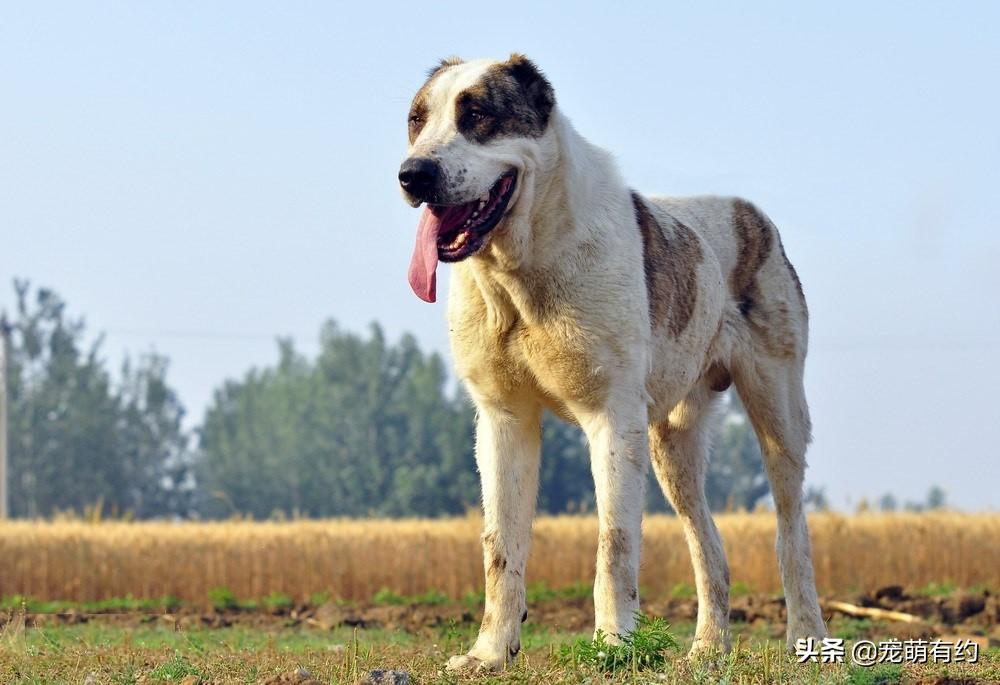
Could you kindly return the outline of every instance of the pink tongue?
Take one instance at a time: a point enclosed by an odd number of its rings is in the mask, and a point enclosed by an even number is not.
[[[436,269],[438,261],[437,236],[442,223],[441,219],[433,214],[429,207],[425,206],[421,218],[417,231],[416,242],[408,273],[408,280],[415,294],[423,300],[432,303],[436,301]]]
[[[425,205],[417,231],[416,242],[408,273],[408,280],[415,294],[425,301],[432,303],[436,301],[436,269],[438,262],[437,239],[442,230],[449,231],[462,224],[472,211],[474,203],[438,209],[438,215]]]

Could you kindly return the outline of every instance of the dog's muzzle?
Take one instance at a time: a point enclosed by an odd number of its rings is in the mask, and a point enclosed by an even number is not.
[[[398,176],[400,185],[404,191],[417,201],[431,202],[435,198],[441,173],[441,166],[436,160],[426,157],[410,157],[403,162],[400,168]]]

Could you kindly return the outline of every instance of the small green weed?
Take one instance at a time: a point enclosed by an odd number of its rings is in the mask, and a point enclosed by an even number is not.
[[[923,587],[916,590],[915,594],[926,597],[941,597],[951,595],[957,588],[953,582],[947,580],[942,582],[932,582]]]
[[[880,664],[870,667],[851,666],[849,670],[847,682],[851,685],[893,685],[902,681],[903,674],[903,666],[896,664]]]
[[[667,657],[666,652],[679,646],[677,640],[669,630],[668,624],[662,618],[651,618],[638,613],[637,618],[637,627],[624,635],[617,636],[622,644],[612,644],[607,641],[607,636],[599,631],[593,640],[580,640],[561,647],[559,655],[560,661],[565,664],[588,664],[593,665],[607,672],[653,668],[662,668],[666,663]]]

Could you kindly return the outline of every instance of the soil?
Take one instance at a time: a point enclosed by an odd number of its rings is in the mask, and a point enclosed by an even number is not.
[[[403,630],[416,633],[426,630],[477,623],[483,609],[457,603],[430,605],[347,605],[330,602],[322,605],[301,605],[273,610],[244,610],[204,611],[181,609],[174,613],[84,613],[73,611],[47,614],[27,613],[24,620],[29,627],[97,621],[115,624],[136,624],[161,623],[181,629],[238,626],[261,629],[305,627],[326,631],[341,626]],[[943,597],[927,597],[908,593],[900,586],[888,586],[856,597],[836,598],[863,607],[873,607],[912,614],[920,618],[922,623],[893,623],[894,636],[901,638],[931,637],[956,633],[997,634],[1000,621],[1000,597],[989,592],[957,592]],[[554,630],[586,632],[593,626],[593,604],[589,598],[544,600],[530,605],[528,620]],[[730,615],[733,622],[764,628],[779,637],[783,632],[786,618],[784,598],[764,595],[747,595],[732,598]],[[669,622],[694,622],[697,614],[697,600],[673,598],[645,602],[642,609],[648,614],[665,618]],[[835,612],[824,611],[824,618],[829,619]],[[8,618],[0,614],[0,626]]]

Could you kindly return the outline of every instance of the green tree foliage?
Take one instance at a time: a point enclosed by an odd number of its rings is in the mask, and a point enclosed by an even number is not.
[[[764,469],[759,443],[740,401],[735,393],[730,392],[725,399],[723,410],[718,415],[715,437],[706,479],[706,493],[712,510],[752,509],[770,493],[769,486]]]
[[[589,451],[585,437],[579,428],[560,420],[547,413],[542,424],[542,455],[540,469],[540,489],[538,505],[539,511],[550,513],[578,513],[594,511],[596,501],[590,464]]]
[[[449,398],[445,391],[447,376],[441,357],[422,353],[410,335],[396,345],[388,344],[379,326],[373,326],[368,339],[340,331],[331,321],[322,328],[319,356],[311,362],[296,351],[290,341],[281,341],[277,367],[249,372],[241,381],[229,382],[216,393],[201,430],[200,480],[209,496],[205,512],[217,515],[233,510],[264,518],[277,511],[310,516],[429,515],[462,512],[477,501],[478,490],[471,443],[473,414],[465,398]]]
[[[166,361],[158,356],[145,357],[135,367],[126,361],[121,383],[114,383],[100,356],[100,339],[84,347],[84,320],[69,317],[64,303],[51,289],[32,290],[27,282],[15,281],[16,306],[9,363],[9,431],[11,508],[15,516],[46,516],[57,510],[78,510],[101,502],[107,511],[130,512],[142,517],[157,516],[183,510],[183,498],[190,490],[184,459],[186,440],[181,428],[182,408],[166,381]]]
[[[17,307],[10,363],[11,502],[15,515],[36,516],[103,503],[106,511],[135,513],[139,517],[248,514],[264,519],[275,514],[313,516],[428,516],[460,513],[478,504],[480,494],[474,456],[474,410],[462,391],[451,392],[443,359],[421,351],[411,335],[391,344],[377,325],[367,337],[344,333],[331,321],[321,329],[319,353],[312,359],[298,353],[290,340],[279,340],[277,364],[248,372],[242,379],[225,382],[216,392],[202,423],[196,465],[182,426],[183,409],[167,381],[167,360],[154,355],[125,363],[113,378],[100,355],[101,340],[84,345],[84,321],[68,316],[64,302],[51,290],[32,291],[26,283],[16,283]],[[718,434],[708,475],[707,490],[712,508],[752,507],[768,493],[756,440],[737,400],[730,400],[716,417]],[[594,511],[595,501],[588,448],[581,430],[546,414],[543,423],[543,448],[538,509],[548,513]],[[651,475],[647,499],[651,510],[669,509]]]

